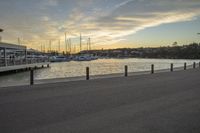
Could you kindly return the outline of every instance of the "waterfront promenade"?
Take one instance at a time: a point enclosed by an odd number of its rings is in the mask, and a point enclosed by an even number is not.
[[[200,133],[200,68],[183,71],[179,71],[126,77],[118,77],[103,79],[98,79],[86,81],[77,81],[52,84],[45,84],[30,86],[3,88],[0,89],[0,132],[3,133]]]

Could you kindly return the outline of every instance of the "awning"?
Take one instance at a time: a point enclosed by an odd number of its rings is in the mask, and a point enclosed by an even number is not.
[[[24,46],[13,44],[6,43],[0,42],[0,48],[12,49],[25,50],[26,48],[26,46]]]

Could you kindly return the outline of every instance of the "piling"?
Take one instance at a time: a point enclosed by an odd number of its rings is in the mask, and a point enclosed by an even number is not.
[[[171,63],[171,68],[170,69],[172,73],[173,71],[173,63]]]
[[[125,69],[125,77],[129,76],[128,75],[128,66],[126,64]]]
[[[196,63],[194,61],[193,66],[194,70],[196,67]]]
[[[187,68],[187,63],[184,63],[184,70],[188,69]]]
[[[30,85],[34,85],[34,70],[32,68],[30,71]]]
[[[89,67],[86,67],[86,80],[89,80]]]
[[[199,63],[199,69],[200,67],[200,61]]]
[[[154,74],[154,64],[152,64],[151,67],[151,74]]]
[[[47,65],[48,69],[50,66],[48,63]]]

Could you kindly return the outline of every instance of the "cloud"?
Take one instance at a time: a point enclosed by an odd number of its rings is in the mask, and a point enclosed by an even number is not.
[[[119,8],[129,3],[130,2],[135,1],[133,0],[126,0],[128,1],[124,1],[116,5],[115,4],[115,8]]]
[[[40,5],[33,3],[26,7],[34,6],[36,10],[31,12],[27,9],[28,15],[24,12],[19,12],[22,14],[14,14],[13,17],[8,18],[7,16],[12,16],[12,14],[7,14],[4,18],[0,23],[9,29],[10,34],[5,34],[11,37],[16,36],[22,36],[23,38],[30,39],[44,40],[53,39],[64,39],[64,32],[68,32],[68,37],[73,38],[77,38],[81,32],[86,38],[91,37],[93,41],[96,45],[108,45],[122,41],[123,41],[126,36],[136,33],[147,28],[152,27],[158,26],[164,24],[180,22],[187,21],[191,21],[200,15],[200,0],[150,0],[106,0],[42,0]],[[25,8],[24,6],[19,8]],[[14,11],[17,12],[18,10]]]
[[[146,0],[130,0],[114,5],[115,9],[108,13],[103,15],[101,14],[97,14],[94,16],[88,16],[82,12],[78,10],[71,14],[70,20],[67,20],[67,23],[64,24],[67,30],[74,34],[81,32],[86,36],[92,36],[96,44],[109,44],[118,42],[123,40],[125,36],[132,34],[150,27],[158,26],[164,24],[188,21],[194,20],[196,16],[200,15],[200,10],[197,5],[199,6],[200,2],[194,0],[189,2],[184,0],[179,0],[171,1],[173,0],[163,1],[153,0],[150,2]]]

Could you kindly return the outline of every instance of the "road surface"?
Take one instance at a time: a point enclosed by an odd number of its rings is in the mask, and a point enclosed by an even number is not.
[[[87,81],[77,81],[62,83],[37,85],[33,86],[28,86],[4,88],[0,88],[0,133],[200,133],[200,69],[192,69],[185,71],[179,71],[173,72],[134,76],[130,77],[123,77],[104,79],[98,79]]]

